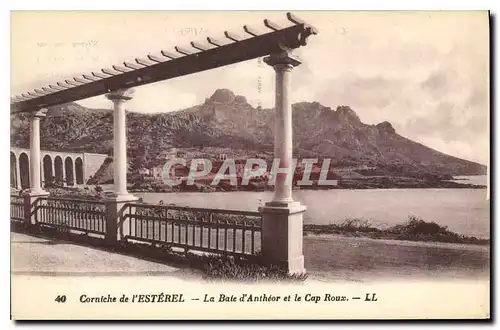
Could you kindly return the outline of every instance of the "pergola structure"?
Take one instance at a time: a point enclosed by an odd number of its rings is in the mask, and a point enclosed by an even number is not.
[[[135,200],[135,197],[127,192],[126,179],[126,128],[125,101],[132,99],[134,87],[187,75],[265,56],[264,62],[273,67],[276,73],[276,103],[274,157],[280,161],[280,173],[289,173],[292,162],[292,114],[289,100],[290,86],[290,71],[302,63],[290,53],[295,49],[306,45],[308,37],[317,33],[316,29],[288,12],[286,17],[293,25],[282,28],[267,19],[263,21],[269,32],[261,35],[247,25],[242,28],[247,38],[225,31],[223,41],[208,37],[204,43],[192,42],[185,48],[175,46],[173,51],[160,50],[159,55],[147,55],[147,58],[136,58],[134,62],[127,62],[94,72],[38,88],[11,98],[11,113],[31,113],[30,142],[30,189],[27,194],[33,198],[48,194],[40,186],[40,157],[40,147],[39,120],[45,116],[47,107],[88,98],[104,94],[114,103],[114,151],[114,200],[116,204],[116,217],[119,218],[121,204]],[[277,176],[273,200],[262,207],[262,253],[277,262],[282,263],[292,272],[300,272],[304,271],[302,249],[302,217],[305,207],[292,199],[291,186],[283,176]]]

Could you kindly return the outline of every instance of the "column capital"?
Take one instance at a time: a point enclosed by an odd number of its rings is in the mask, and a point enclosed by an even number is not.
[[[134,89],[119,89],[106,94],[106,96],[109,100],[116,101],[127,101],[132,99],[134,93]]]
[[[43,108],[41,109],[40,109],[31,113],[31,116],[34,118],[42,118],[46,117],[48,110],[47,108]]]
[[[263,59],[264,62],[269,65],[276,69],[282,68],[285,69],[291,69],[301,64],[302,63],[297,56],[293,56],[290,52],[284,51],[283,52],[271,54]]]

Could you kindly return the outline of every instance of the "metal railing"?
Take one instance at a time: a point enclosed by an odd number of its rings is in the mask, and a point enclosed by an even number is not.
[[[23,221],[25,220],[24,207],[24,198],[21,196],[11,195],[10,198],[10,216],[11,220],[18,222],[19,221]]]
[[[102,234],[106,234],[106,204],[103,202],[80,199],[69,199],[49,197],[44,197],[36,199],[36,205],[34,210],[35,214],[35,222],[41,225],[51,227],[72,229],[89,233]]]
[[[258,212],[216,209],[195,208],[166,205],[152,205],[140,203],[125,203],[118,216],[119,221],[117,230],[120,238],[125,242],[147,242],[151,244],[197,251],[228,255],[255,255],[261,248],[261,231],[262,215]],[[31,224],[52,228],[69,232],[73,231],[97,234],[105,237],[107,233],[107,221],[118,221],[117,217],[106,219],[109,214],[106,202],[92,200],[51,197],[38,197],[30,207],[30,214],[23,214],[27,211],[26,200],[21,196],[11,196],[11,221],[27,221]]]
[[[125,240],[149,242],[155,244],[159,243],[188,250],[194,250],[221,254],[238,255],[253,255],[260,250],[261,238],[261,213],[255,212],[170,206],[127,203],[124,207],[123,223],[121,230]]]

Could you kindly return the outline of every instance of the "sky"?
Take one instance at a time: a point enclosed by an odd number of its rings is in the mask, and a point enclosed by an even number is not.
[[[367,125],[389,120],[399,134],[450,155],[487,164],[489,155],[489,24],[487,12],[318,12],[294,12],[298,17],[318,28],[319,34],[310,38],[307,46],[297,49],[296,54],[303,63],[292,71],[292,102],[315,101],[334,109],[340,105],[349,105]],[[161,50],[174,51],[174,46],[188,48],[191,41],[205,43],[207,35],[223,41],[225,30],[247,37],[243,31],[244,23],[262,33],[270,31],[262,24],[265,17],[282,26],[290,25],[283,12],[14,12],[11,17],[11,96],[83,74],[142,58],[148,54],[159,55]],[[127,103],[127,110],[145,113],[174,111],[200,104],[218,88],[227,88],[240,95],[244,95],[250,104],[267,108],[274,107],[274,70],[256,58],[250,61],[135,88],[134,98]],[[112,108],[112,103],[103,96],[77,101],[87,107]]]

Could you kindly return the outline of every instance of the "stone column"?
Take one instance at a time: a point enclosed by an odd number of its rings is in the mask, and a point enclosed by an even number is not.
[[[43,185],[45,180],[45,173],[43,163],[43,158],[41,158],[40,169],[40,184],[43,189]]]
[[[21,181],[20,166],[19,157],[16,155],[15,154],[16,158],[16,188],[20,190],[22,188],[21,185]]]
[[[63,156],[61,156],[62,163],[61,170],[62,174],[62,178],[63,186],[67,186],[66,170],[65,161],[65,157]]]
[[[76,161],[72,159],[73,165],[73,186],[75,187],[77,186],[76,173]]]
[[[133,90],[129,89],[121,89],[110,93],[106,95],[109,100],[113,101],[114,107],[114,125],[113,130],[114,146],[113,153],[114,175],[114,192],[113,196],[108,198],[107,205],[107,222],[106,227],[107,229],[106,240],[110,245],[114,244],[117,240],[121,240],[129,234],[129,221],[124,221],[124,215],[128,212],[133,212],[134,207],[126,207],[127,203],[136,201],[138,198],[127,192],[127,176],[126,123],[125,102],[132,99]]]
[[[113,152],[114,174],[114,192],[117,197],[126,197],[131,195],[127,191],[127,152],[126,145],[127,141],[126,134],[126,123],[125,102],[132,99],[133,90],[129,89],[124,89],[116,91],[107,94],[107,98],[114,102],[114,126],[113,130],[114,146]]]
[[[291,181],[287,183],[287,174],[277,174],[273,199],[258,210],[262,213],[262,255],[265,260],[273,264],[277,264],[286,269],[291,273],[305,273],[302,243],[303,239],[303,214],[306,208],[298,202],[293,201]],[[287,52],[281,52],[264,58],[264,62],[273,67],[276,73],[275,110],[274,155],[275,159],[279,159],[279,168],[289,173],[288,175],[293,176],[292,155],[293,148],[292,133],[292,111],[289,97],[290,91],[290,75],[293,68],[301,64],[299,60],[293,57]]]
[[[40,119],[46,116],[47,109],[42,109],[38,111],[33,113],[31,118],[30,133],[30,159],[29,163],[30,167],[30,194],[33,195],[47,194],[41,187],[41,173],[40,140]]]
[[[54,179],[52,183],[54,184],[56,179],[58,178],[56,178],[55,165],[55,157],[51,155],[51,159],[52,175],[53,179]]]
[[[47,196],[50,194],[41,188],[41,169],[40,146],[40,119],[46,116],[47,109],[41,109],[32,113],[30,127],[30,157],[29,161],[30,173],[30,189],[23,194],[24,198],[24,207],[25,221],[29,224],[35,224],[38,218],[38,212],[36,212],[36,208],[39,203],[43,203],[43,201],[38,200],[38,198]]]
[[[264,58],[264,62],[273,67],[276,73],[275,92],[275,118],[274,153],[274,158],[279,159],[280,169],[291,169],[293,147],[292,136],[292,114],[290,100],[289,101],[291,72],[294,67],[300,65],[301,62],[291,56],[287,53],[283,53],[272,55]],[[286,182],[286,174],[277,176],[274,193],[273,202],[284,204],[293,202],[291,185]]]

